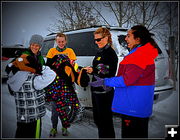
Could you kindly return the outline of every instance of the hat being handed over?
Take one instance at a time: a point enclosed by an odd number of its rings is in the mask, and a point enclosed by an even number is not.
[[[39,44],[41,48],[43,46],[43,42],[44,40],[42,36],[37,34],[34,35],[32,35],[30,41],[29,40],[29,45],[33,44],[31,43]]]

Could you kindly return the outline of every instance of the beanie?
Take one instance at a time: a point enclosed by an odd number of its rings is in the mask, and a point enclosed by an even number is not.
[[[44,40],[42,36],[40,35],[34,34],[36,35],[32,35],[30,41],[29,40],[29,45],[33,44],[31,43],[39,44],[41,48],[43,46],[43,42]]]

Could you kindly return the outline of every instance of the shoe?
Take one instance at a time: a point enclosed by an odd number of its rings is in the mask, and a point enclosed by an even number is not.
[[[53,128],[52,128],[50,132],[50,137],[55,137],[57,133],[57,129]]]
[[[69,134],[68,130],[66,130],[68,129],[63,127],[62,130],[62,135],[64,136],[68,136]]]

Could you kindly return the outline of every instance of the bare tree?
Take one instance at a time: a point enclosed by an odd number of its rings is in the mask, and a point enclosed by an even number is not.
[[[134,6],[132,2],[112,2],[108,1],[110,2],[90,2],[91,7],[93,7],[93,8],[102,20],[101,19],[101,23],[103,22],[107,25],[112,26],[112,22],[111,24],[112,18],[107,18],[105,14],[102,12],[106,12],[104,11],[100,11],[100,9],[102,9],[106,8],[106,11],[110,11],[111,15],[112,13],[113,21],[114,25],[121,27],[128,27],[131,23],[130,24],[130,19],[132,18],[134,11]],[[97,6],[97,5],[101,5],[98,7]],[[99,8],[100,6],[103,8]]]
[[[166,18],[166,29],[164,34],[161,35],[164,36],[165,40],[163,41],[166,43],[167,47],[166,47],[169,53],[170,59],[171,72],[173,80],[176,81],[177,79],[177,74],[179,62],[179,39],[178,32],[179,34],[178,23],[178,5],[177,1],[176,3],[170,2],[172,3],[166,3],[163,7],[163,9],[166,9],[163,12],[167,15]]]
[[[177,23],[176,21],[176,25],[173,25],[175,18],[176,20],[178,19],[177,15],[177,1],[176,3],[170,2],[115,2],[111,1],[113,2],[99,2],[99,4],[101,4],[102,9],[105,8],[103,9],[109,10],[112,15],[109,19],[104,16],[106,16],[103,12],[105,11],[103,11],[98,10],[101,8],[97,8],[96,3],[92,2],[91,1],[91,5],[96,12],[107,25],[111,26],[112,16],[114,22],[117,26],[124,27],[128,28],[134,25],[140,24],[146,26],[149,30],[155,34],[157,39],[162,41],[165,45],[166,46],[168,46],[168,41],[169,32],[171,32],[171,34],[176,32],[176,36],[177,34]],[[170,12],[170,4],[171,6],[171,15]]]
[[[140,24],[144,25],[152,32],[156,35],[157,39],[162,41],[166,47],[168,44],[168,36],[173,33],[177,36],[178,32],[177,25],[177,20],[174,26],[175,19],[178,20],[177,13],[178,9],[177,3],[169,2],[112,2],[108,2],[58,2],[56,8],[58,12],[58,19],[54,26],[50,29],[55,31],[61,31],[70,30],[87,27],[92,25],[105,24],[111,26],[113,22],[113,24],[118,26],[128,28],[134,25]],[[106,16],[110,14],[110,18]],[[171,4],[171,10],[169,9]]]
[[[87,7],[88,3],[86,2],[57,2],[56,8],[58,12],[58,19],[54,26],[50,28],[49,27],[49,31],[60,31],[62,32],[68,30],[72,30],[80,28],[82,28],[98,24],[99,23],[98,16],[95,14],[94,14],[92,10],[93,10],[92,7],[88,6]]]
[[[109,8],[115,16],[119,27],[122,27],[126,25],[126,27],[128,27],[130,23],[131,22],[129,22],[132,17],[133,17],[134,13],[134,8],[135,10],[133,3],[131,2],[104,2],[103,4],[104,6]]]
[[[162,16],[162,13],[158,10],[160,7],[160,6],[159,2],[101,2],[102,7],[106,8],[113,14],[111,15],[115,18],[112,20],[116,21],[116,25],[122,27],[127,27],[127,28],[137,24],[141,24],[146,26],[149,30],[155,30],[161,28],[165,23],[165,16]],[[99,15],[107,24],[107,25],[111,25],[111,24],[102,12],[100,12],[98,8],[95,7],[97,6],[92,6]],[[93,5],[93,2],[90,4]]]

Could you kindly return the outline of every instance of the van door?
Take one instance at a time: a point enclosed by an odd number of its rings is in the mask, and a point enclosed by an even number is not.
[[[67,46],[73,49],[77,57],[76,63],[80,66],[84,67],[93,65],[92,64],[92,61],[97,52],[98,48],[94,41],[94,37],[93,32],[95,31],[91,31],[89,32],[71,33],[67,34],[69,33],[66,34],[68,39],[67,44]],[[89,86],[85,88],[81,87],[76,84],[75,84],[77,95],[82,106],[88,107],[92,107],[91,94],[90,86]]]

